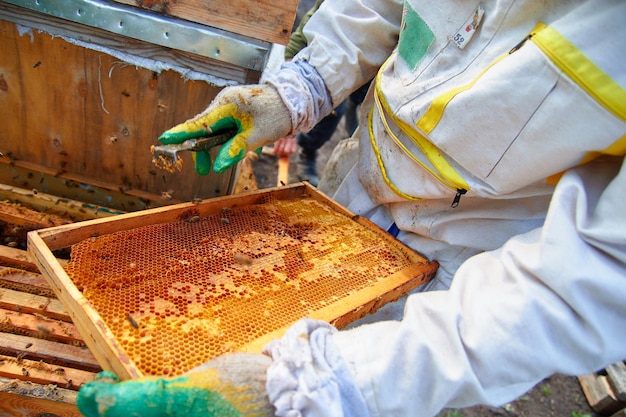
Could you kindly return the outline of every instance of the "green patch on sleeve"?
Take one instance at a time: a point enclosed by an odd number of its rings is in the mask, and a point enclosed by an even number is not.
[[[421,61],[434,41],[434,34],[426,23],[411,7],[406,1],[405,3],[403,20],[400,34],[398,50],[399,55],[413,71],[417,65]]]

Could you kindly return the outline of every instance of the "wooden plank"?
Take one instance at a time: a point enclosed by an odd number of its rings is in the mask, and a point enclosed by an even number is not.
[[[73,221],[78,221],[123,214],[123,211],[115,210],[95,204],[87,203],[59,197],[39,191],[35,188],[28,190],[17,187],[5,185],[0,183],[0,199],[23,206],[41,213],[49,213],[57,215],[64,219],[69,219]]]
[[[5,266],[18,268],[26,271],[33,272],[37,272],[39,271],[37,267],[33,262],[30,257],[27,251],[23,250],[0,245],[0,264]]]
[[[297,0],[286,0],[279,2],[267,0],[258,0],[254,1],[246,0],[221,0],[209,2],[201,0],[178,0],[173,2],[165,0],[148,1],[138,0],[113,0],[121,3],[141,7],[161,13],[204,24],[258,39],[284,45],[288,43],[290,34],[295,20],[298,2]]]
[[[618,362],[607,367],[606,368],[609,383],[616,397],[621,401],[626,402],[626,363],[622,362]]]
[[[51,227],[71,223],[71,220],[52,214],[45,214],[14,203],[9,203],[5,201],[0,201],[0,220],[9,223],[33,229]]]
[[[50,319],[44,316],[13,311],[5,309],[0,309],[0,331],[6,332],[19,335],[23,335],[61,342],[75,346],[84,346],[84,343],[76,326],[72,323]]]
[[[0,415],[13,416],[53,416],[82,417],[76,406],[77,405],[36,397],[32,397],[26,394],[20,393],[13,393],[0,391]]]
[[[43,386],[29,382],[20,381],[14,379],[0,378],[0,415],[15,416],[46,416],[81,417],[81,415],[76,407],[76,392],[55,386]]]
[[[19,167],[27,172],[9,184],[49,193],[28,177],[34,172],[42,172],[62,179],[67,188],[91,185],[132,195],[137,199],[149,197],[159,201],[165,193],[180,201],[220,196],[230,193],[235,170],[201,177],[195,173],[191,153],[184,155],[182,172],[170,173],[153,167],[150,147],[158,142],[156,138],[165,130],[204,110],[221,89],[202,81],[184,80],[179,73],[172,71],[155,72],[119,61],[116,57],[75,45],[60,38],[36,31],[21,36],[15,23],[0,20],[0,34],[3,46],[0,58],[0,108],[11,109],[11,116],[0,124],[3,156],[0,160],[8,168]],[[66,196],[59,192],[53,192],[60,197]]]
[[[161,195],[123,187],[117,184],[108,183],[72,173],[49,168],[43,165],[24,160],[14,159],[5,156],[0,158],[0,182],[6,186],[35,187],[39,190],[44,190],[48,193],[58,196],[62,200],[69,199],[77,201],[83,201],[102,207],[106,204],[110,211],[136,211],[144,209],[183,202],[175,199],[165,200]],[[104,216],[95,216],[95,218]]]
[[[597,412],[605,415],[614,413],[625,407],[616,397],[611,388],[606,376],[596,373],[580,376],[578,378],[579,382],[589,404]]]
[[[54,293],[50,287],[47,281],[41,274],[30,272],[20,269],[8,267],[0,266],[0,287],[47,297],[55,297]]]
[[[4,268],[13,268],[28,272],[39,274],[39,270],[26,250],[8,247],[0,245],[0,265]],[[57,259],[61,265],[65,265],[67,261],[63,259]]]
[[[58,320],[67,321],[71,321],[70,317],[63,306],[61,302],[57,299],[30,294],[3,288],[0,288],[0,308],[15,311],[38,315]]]
[[[69,367],[84,370],[91,372],[98,372],[102,370],[90,351],[84,347],[75,346],[37,338],[6,333],[0,333],[0,353],[4,355],[22,359],[28,359],[36,362],[41,361],[57,367]],[[62,372],[57,369],[57,373]]]
[[[0,355],[0,378],[17,379],[44,385],[53,384],[66,389],[77,390],[85,383],[91,381],[95,378],[96,373],[67,367],[60,367],[53,365],[49,365],[41,361],[35,361],[8,356],[4,355]]]

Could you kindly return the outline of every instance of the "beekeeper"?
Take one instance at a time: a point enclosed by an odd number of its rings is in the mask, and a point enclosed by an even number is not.
[[[213,167],[218,173],[233,165],[248,152],[295,131],[307,131],[359,86],[376,76],[362,109],[360,126],[352,139],[339,143],[319,187],[353,212],[365,216],[441,266],[428,292],[418,292],[373,315],[370,323],[339,332],[324,323],[306,320],[296,323],[284,337],[267,345],[264,355],[230,355],[208,364],[208,369],[183,377],[188,390],[218,395],[205,400],[217,408],[231,406],[242,415],[315,416],[434,416],[443,408],[510,402],[553,373],[584,374],[626,358],[626,169],[623,165],[626,148],[626,38],[623,34],[626,1],[408,1],[326,0],[304,29],[309,45],[276,73],[266,74],[260,85],[225,88],[204,113],[164,133],[160,140],[170,144],[226,127],[236,127],[240,132],[220,150]],[[131,385],[142,388],[154,384],[153,380],[115,384],[99,380],[80,391],[81,410],[99,403],[99,412],[113,410],[112,403],[141,406],[142,400],[125,393]],[[199,172],[212,166],[208,154],[195,155]],[[163,385],[151,398],[170,399],[174,392]]]

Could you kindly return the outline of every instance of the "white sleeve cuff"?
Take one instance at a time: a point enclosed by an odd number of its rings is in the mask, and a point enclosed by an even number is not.
[[[268,368],[266,387],[270,401],[276,409],[276,417],[323,417],[332,416],[355,417],[369,417],[369,413],[363,397],[331,337],[337,330],[326,322],[304,319],[291,326],[283,337],[269,343],[264,349],[264,353],[272,357],[274,363]]]
[[[277,72],[266,72],[263,76],[262,83],[268,84],[276,88],[283,101],[290,112],[292,120],[293,132],[309,132],[320,120],[331,112],[333,108],[331,99],[323,79],[313,67],[304,60],[285,62]]]

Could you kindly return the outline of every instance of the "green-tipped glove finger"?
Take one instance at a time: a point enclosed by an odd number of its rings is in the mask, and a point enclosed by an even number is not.
[[[158,139],[163,144],[178,144],[190,139],[204,137],[213,132],[218,132],[229,129],[234,129],[237,133],[220,148],[212,169],[218,173],[223,172],[244,158],[248,150],[260,150],[263,146],[291,133],[292,129],[292,123],[290,114],[277,91],[269,85],[251,85],[243,86],[227,87],[219,93],[207,109],[195,117],[164,132]],[[211,167],[211,158],[208,150],[193,153],[196,171],[202,175],[209,174]]]
[[[179,377],[165,378],[145,378],[121,382],[110,372],[101,372],[95,380],[82,386],[77,397],[77,405],[81,413],[86,417],[129,417],[134,416],[155,417],[159,416],[210,417],[268,417],[274,415],[274,409],[268,400],[265,386],[266,370],[272,361],[269,357],[258,354],[233,354],[217,358]]]

